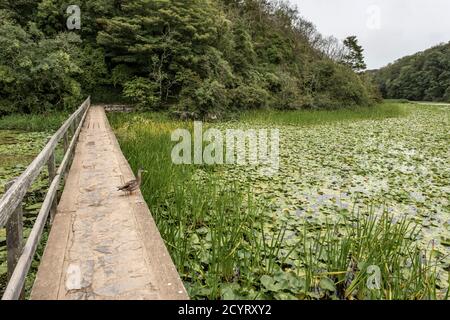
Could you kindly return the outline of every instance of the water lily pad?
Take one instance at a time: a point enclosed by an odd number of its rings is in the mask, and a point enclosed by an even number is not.
[[[331,279],[327,278],[322,278],[320,281],[319,285],[321,289],[326,290],[332,292],[334,292],[336,289],[334,282]]]

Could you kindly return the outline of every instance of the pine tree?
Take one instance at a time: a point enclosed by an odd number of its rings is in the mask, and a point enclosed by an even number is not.
[[[356,72],[364,71],[367,67],[364,61],[364,54],[363,56],[364,49],[358,43],[357,36],[349,36],[344,41],[344,45],[346,49],[347,53],[343,56],[343,63],[351,68]]]

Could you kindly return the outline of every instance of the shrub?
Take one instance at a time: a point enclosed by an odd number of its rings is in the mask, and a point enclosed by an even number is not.
[[[187,84],[182,92],[179,106],[181,110],[184,110],[194,112],[197,117],[203,117],[208,114],[213,113],[219,115],[228,109],[229,103],[228,93],[224,85],[213,79],[208,79],[201,82]]]
[[[268,103],[270,96],[268,92],[263,88],[262,88],[256,84],[245,85],[243,84],[232,90],[231,89],[231,93],[233,105],[240,109],[256,109],[265,107]]]
[[[146,78],[139,77],[135,77],[133,80],[129,81],[124,84],[124,95],[132,101],[135,102],[138,108],[153,110],[158,108],[160,104],[160,99],[156,93],[157,87],[156,83]]]
[[[315,64],[311,86],[314,93],[314,106],[318,108],[337,108],[366,105],[366,106],[372,104],[373,102],[366,86],[360,76],[356,74],[349,68],[341,65],[338,65],[328,60],[321,60]]]
[[[28,30],[14,24],[10,20],[5,19],[0,22],[0,70],[0,91],[2,95],[0,102],[0,114],[7,114],[15,112],[42,112],[50,110],[61,110],[65,108],[71,108],[81,100],[81,88],[76,78],[82,73],[77,60],[78,52],[77,46],[80,42],[80,38],[72,33],[62,33],[53,38],[47,38],[31,24]]]

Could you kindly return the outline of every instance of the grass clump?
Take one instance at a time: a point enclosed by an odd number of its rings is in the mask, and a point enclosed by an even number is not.
[[[404,105],[397,103],[383,103],[372,107],[367,107],[351,108],[335,110],[300,110],[290,111],[268,110],[255,110],[244,112],[240,117],[240,121],[257,124],[280,125],[289,125],[300,126],[317,125],[336,122],[347,122],[363,120],[380,120],[388,118],[392,118],[401,117],[407,115],[407,110]]]
[[[249,245],[244,239],[254,223],[257,217],[252,200],[238,185],[224,185],[209,174],[209,168],[198,166],[177,166],[172,163],[170,156],[173,145],[170,138],[171,131],[181,126],[190,127],[186,123],[151,121],[152,115],[144,116],[119,115],[111,114],[110,119],[112,124],[118,128],[117,133],[123,150],[133,169],[143,166],[148,172],[142,183],[141,190],[181,276],[185,281],[192,297],[215,299],[221,298],[221,284],[233,281],[246,262],[238,257],[242,248]],[[122,117],[132,121],[124,123]]]
[[[33,132],[55,131],[66,121],[70,114],[67,112],[51,112],[53,113],[39,114],[13,114],[1,117],[0,120],[0,130],[13,130]]]
[[[327,225],[320,231],[311,231],[307,223],[302,236],[301,269],[305,276],[305,295],[315,298],[388,300],[406,300],[443,299],[448,297],[448,289],[439,290],[436,268],[438,261],[433,255],[432,249],[428,254],[417,245],[420,232],[418,226],[406,218],[402,218],[396,221],[385,211],[377,215],[372,207],[364,214],[357,211],[350,215],[347,222],[341,227],[342,223]]]

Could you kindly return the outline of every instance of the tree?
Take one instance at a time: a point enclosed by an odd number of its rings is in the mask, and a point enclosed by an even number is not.
[[[343,63],[351,68],[356,72],[360,72],[366,69],[367,67],[364,61],[364,54],[363,56],[364,49],[358,43],[357,36],[348,36],[344,41],[344,45],[347,51],[343,58]]]
[[[112,102],[116,101],[133,102],[143,108],[182,111],[188,111],[201,117],[213,114],[222,114],[239,109],[271,107],[286,109],[366,104],[367,99],[361,99],[372,89],[349,68],[337,64],[342,54],[342,46],[336,39],[323,37],[311,23],[301,18],[300,13],[285,0],[78,0],[81,11],[81,30],[68,31],[66,25],[68,0],[0,0],[0,22],[10,20],[10,26],[1,26],[0,41],[4,50],[0,52],[0,99],[17,111],[39,112],[49,108],[61,108],[67,104],[70,96],[89,95]],[[319,85],[343,77],[349,83],[344,89],[327,85]],[[449,92],[435,85],[427,93],[430,97]],[[20,46],[17,54],[9,53],[11,47]]]
[[[117,67],[124,69],[123,65],[127,65],[132,77],[120,85],[126,86],[128,97],[135,92],[140,92],[139,101],[151,101],[153,109],[157,101],[164,105],[170,98],[179,98],[185,86],[196,85],[209,78],[211,70],[217,67],[208,59],[208,55],[217,44],[220,31],[221,14],[212,1],[190,0],[160,0],[156,1],[142,0],[133,0],[123,4],[119,15],[112,18],[99,20],[102,28],[97,37],[97,43],[103,47],[113,69]],[[132,90],[138,83],[140,89],[145,82],[151,97],[142,97],[142,90]],[[151,86],[145,79],[155,83]],[[133,76],[141,79],[136,80]]]
[[[385,98],[433,101],[449,101],[450,75],[450,43],[437,46],[416,54],[399,59],[394,63],[374,72],[374,79],[378,84]]]
[[[54,38],[46,38],[32,23],[27,30],[7,19],[1,19],[0,24],[0,75],[0,115],[16,112],[42,112],[52,109],[62,109],[66,107],[72,107],[78,103],[81,95],[81,89],[76,77],[82,72],[76,58],[77,52],[77,45],[81,42],[76,34],[60,34]]]

